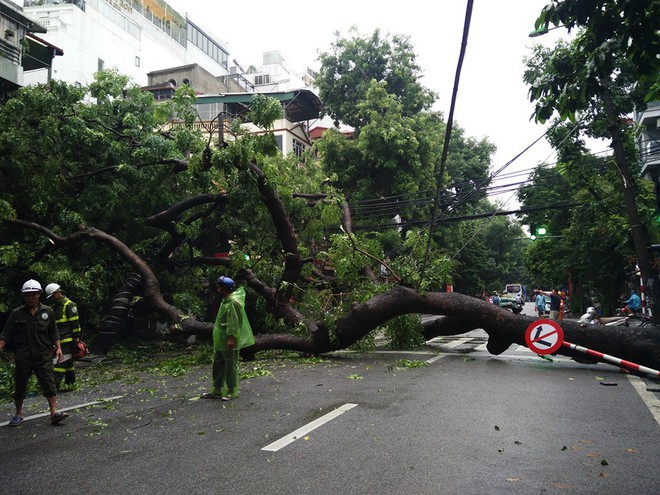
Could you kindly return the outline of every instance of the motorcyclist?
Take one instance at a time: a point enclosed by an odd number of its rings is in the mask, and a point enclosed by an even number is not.
[[[641,307],[641,299],[636,293],[633,289],[631,295],[629,299],[623,302],[624,306],[622,309],[622,313],[629,315],[633,315],[639,311]]]

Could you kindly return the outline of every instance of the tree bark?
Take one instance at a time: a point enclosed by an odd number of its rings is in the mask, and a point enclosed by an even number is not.
[[[513,344],[526,345],[525,333],[529,325],[535,322],[537,318],[513,313],[481,300],[458,293],[420,293],[414,289],[398,286],[363,303],[355,306],[343,317],[336,322],[335,339],[321,333],[322,328],[310,339],[297,338],[287,335],[260,335],[256,337],[257,350],[273,349],[278,348],[320,354],[348,347],[382,324],[397,316],[412,313],[445,315],[425,325],[423,334],[427,340],[440,335],[456,335],[478,328],[483,329],[489,334],[487,348],[491,354],[501,354]],[[563,320],[558,322],[562,328],[565,341],[585,347],[655,369],[660,368],[660,329],[653,327],[636,328],[593,325],[583,327],[576,321]],[[583,358],[582,354],[563,346],[556,353],[572,357]]]

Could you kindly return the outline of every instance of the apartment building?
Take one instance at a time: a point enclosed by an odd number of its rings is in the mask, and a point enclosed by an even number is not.
[[[270,51],[262,54],[260,62],[247,65],[241,65],[234,59],[235,65],[230,67],[230,73],[241,75],[254,85],[256,91],[261,92],[267,92],[286,91],[300,89],[313,89],[316,74],[311,68],[307,67],[301,72],[294,70],[289,66],[284,57],[279,51]]]
[[[67,55],[54,61],[51,77],[73,84],[88,84],[97,70],[115,68],[121,73],[130,76],[135,83],[144,86],[148,84],[148,73],[166,68],[197,64],[216,77],[229,75],[229,52],[225,44],[179,13],[162,0],[25,0],[24,12],[48,30],[42,37],[45,41],[61,48]]]
[[[24,85],[25,75],[37,71],[43,75],[42,80],[37,82],[45,82],[50,78],[52,61],[55,56],[64,54],[62,50],[42,39],[39,35],[46,33],[46,29],[25,14],[22,8],[7,0],[0,0],[0,101],[4,100],[8,94]]]
[[[642,131],[638,139],[638,144],[642,167],[642,174],[655,182],[658,189],[658,193],[660,193],[660,102],[650,102],[647,108],[642,112],[635,112],[634,117],[634,121],[641,126]]]

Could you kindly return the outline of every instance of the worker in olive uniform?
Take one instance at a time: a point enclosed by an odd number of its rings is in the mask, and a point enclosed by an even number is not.
[[[62,361],[56,364],[54,368],[55,379],[58,390],[60,390],[60,385],[64,377],[64,384],[72,386],[75,382],[75,373],[73,356],[76,350],[80,337],[81,332],[78,312],[76,304],[62,293],[61,286],[55,283],[52,283],[46,286],[45,292],[46,298],[55,313],[57,327],[59,332],[63,355]]]
[[[9,344],[14,352],[15,401],[16,415],[9,421],[9,426],[19,426],[23,421],[23,405],[30,377],[34,373],[49,403],[51,424],[58,424],[69,415],[65,412],[56,412],[57,390],[53,374],[53,348],[56,362],[62,359],[62,352],[53,309],[41,303],[39,299],[42,291],[40,283],[34,279],[24,283],[21,291],[25,304],[13,310],[10,314],[0,335],[0,352]]]
[[[239,352],[242,348],[254,345],[255,341],[245,310],[245,291],[243,287],[237,288],[234,281],[230,277],[220,276],[217,282],[217,289],[222,298],[213,330],[213,340],[214,358],[212,370],[212,388],[210,393],[203,394],[202,398],[229,400],[237,397],[239,393]]]

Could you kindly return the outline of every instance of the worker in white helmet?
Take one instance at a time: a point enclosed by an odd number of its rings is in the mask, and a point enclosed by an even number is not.
[[[69,415],[65,412],[57,412],[57,390],[54,378],[52,349],[55,348],[56,361],[62,360],[62,352],[53,309],[41,303],[39,299],[42,291],[40,283],[35,280],[29,280],[23,284],[21,292],[25,303],[11,312],[0,336],[0,351],[3,351],[8,344],[12,347],[14,354],[15,372],[15,391],[14,396],[16,415],[9,421],[9,426],[19,426],[23,421],[23,405],[30,377],[34,373],[49,404],[51,425],[58,424]]]
[[[78,312],[76,303],[64,295],[59,284],[51,283],[45,287],[45,294],[47,302],[55,312],[56,321],[64,356],[61,362],[57,363],[54,368],[54,374],[57,387],[59,392],[63,378],[65,385],[73,386],[75,382],[75,372],[73,356],[80,338],[81,331]]]

